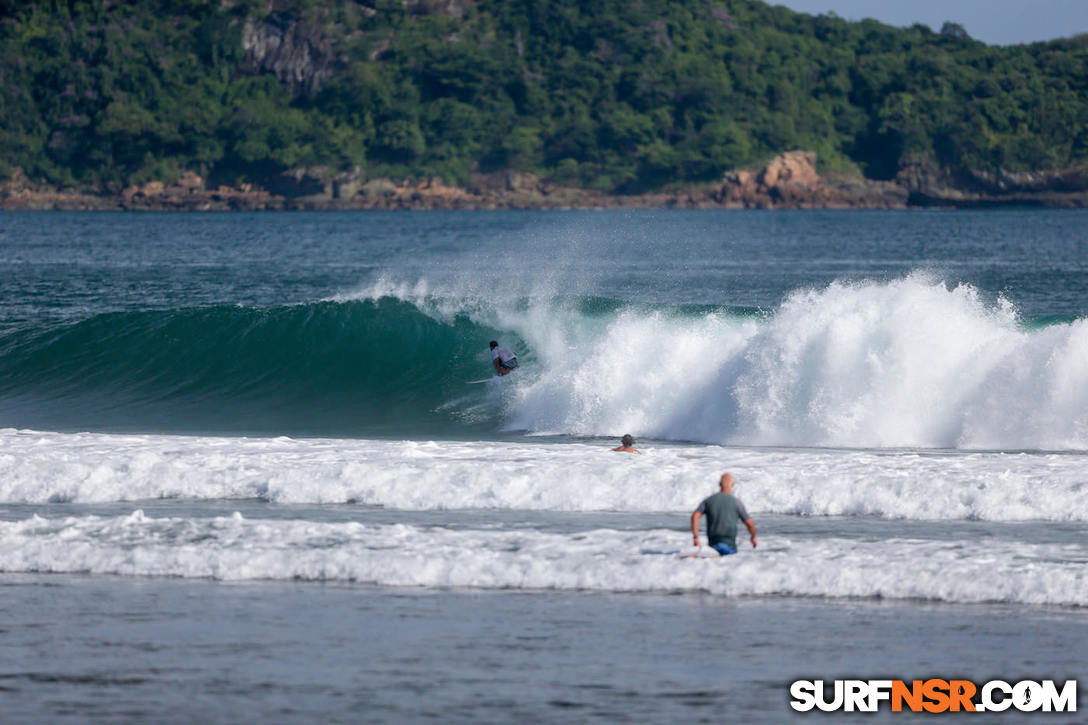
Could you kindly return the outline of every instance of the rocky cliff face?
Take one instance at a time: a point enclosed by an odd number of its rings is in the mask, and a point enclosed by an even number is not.
[[[908,204],[918,206],[977,207],[1011,205],[1059,207],[1088,207],[1088,167],[1078,167],[1056,170],[1021,172],[1011,172],[1000,169],[992,172],[968,169],[942,169],[924,159],[907,158],[901,164],[895,181],[908,192]]]
[[[332,34],[317,19],[320,15],[314,15],[312,19],[300,19],[283,12],[272,12],[263,17],[249,17],[243,26],[241,42],[246,55],[240,70],[249,73],[272,73],[294,97],[312,95],[333,75],[340,60]],[[456,18],[463,18],[472,0],[401,0],[408,11],[416,15],[441,14]],[[374,13],[374,3],[361,1],[364,11]]]
[[[254,73],[271,72],[293,96],[311,95],[333,74],[336,58],[332,42],[317,24],[292,20],[281,14],[274,13],[262,19],[248,18],[245,23],[242,32],[242,46],[246,53],[242,68],[244,72]]]

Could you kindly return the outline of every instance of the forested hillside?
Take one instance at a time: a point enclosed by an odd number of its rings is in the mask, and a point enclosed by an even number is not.
[[[555,183],[630,194],[720,178],[725,172],[794,148],[816,151],[822,169],[891,180],[907,162],[988,173],[1067,168],[1088,160],[1088,36],[1026,46],[994,47],[973,40],[959,27],[897,29],[872,21],[854,23],[745,0],[299,0],[74,0],[46,2],[0,1],[0,179],[20,168],[31,179],[63,187],[95,188],[107,192],[154,180],[172,182],[189,170],[214,183],[260,185],[290,169],[360,170],[370,177],[442,177],[451,184],[465,183],[474,171],[513,169],[533,172]]]

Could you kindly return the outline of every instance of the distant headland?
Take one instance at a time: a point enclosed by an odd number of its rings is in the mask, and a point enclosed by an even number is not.
[[[893,28],[874,21],[848,22],[832,15],[811,16],[753,0],[659,0],[537,3],[524,0],[223,0],[216,2],[74,0],[51,6],[0,2],[0,209],[262,210],[267,209],[828,208],[980,207],[1010,205],[1088,208],[1088,36],[1010,47],[989,46],[971,39],[960,26]]]

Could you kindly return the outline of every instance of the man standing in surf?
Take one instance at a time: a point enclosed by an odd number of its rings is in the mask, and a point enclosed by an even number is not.
[[[518,361],[516,355],[507,348],[500,346],[497,341],[493,340],[489,342],[492,360],[497,375],[504,376],[508,374],[514,369],[518,367]]]
[[[720,491],[701,502],[691,516],[691,526],[695,547],[701,547],[699,533],[699,518],[705,514],[707,519],[707,533],[709,546],[723,556],[737,553],[736,536],[739,522],[743,521],[749,532],[752,547],[757,548],[756,527],[741,501],[732,495],[733,477],[730,473],[723,473],[720,480]]]

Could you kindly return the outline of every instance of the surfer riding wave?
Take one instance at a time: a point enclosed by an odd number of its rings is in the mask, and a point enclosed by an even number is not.
[[[493,340],[489,343],[491,354],[492,362],[497,375],[502,376],[506,375],[518,367],[518,361],[516,355],[506,347],[500,346],[497,341]]]

